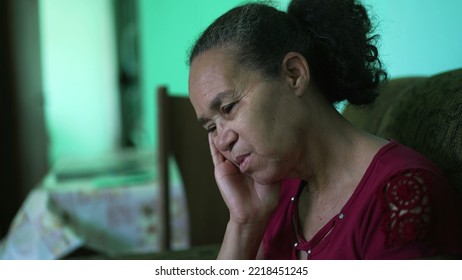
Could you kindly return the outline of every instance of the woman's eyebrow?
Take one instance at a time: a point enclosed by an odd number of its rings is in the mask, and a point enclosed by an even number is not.
[[[232,91],[230,90],[226,90],[228,91],[220,92],[212,99],[212,100],[209,105],[209,109],[212,111],[218,111],[220,107],[223,102],[223,100],[231,94],[232,94]]]
[[[206,127],[205,126],[209,120],[208,118],[199,117],[199,118],[197,119],[199,123],[202,127]]]

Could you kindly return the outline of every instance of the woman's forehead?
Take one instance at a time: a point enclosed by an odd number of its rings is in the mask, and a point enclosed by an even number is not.
[[[189,76],[189,92],[191,96],[215,93],[216,94],[220,92],[227,91],[233,88],[233,84],[240,80],[242,75],[241,72],[243,71],[231,54],[220,49],[212,49],[200,54],[192,61]]]
[[[220,49],[212,49],[202,53],[195,57],[191,64],[190,73],[190,80],[194,81],[201,77],[205,75],[212,75],[212,76],[220,74],[222,75],[226,73],[234,71],[237,66],[234,57],[228,52],[224,50]]]

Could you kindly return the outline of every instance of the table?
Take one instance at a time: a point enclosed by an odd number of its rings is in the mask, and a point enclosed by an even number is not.
[[[0,245],[0,259],[60,259],[80,247],[84,246],[106,255],[150,253],[160,251],[158,195],[159,190],[155,156],[152,151],[127,150],[100,156],[63,159],[56,163],[46,177],[27,197],[14,219],[7,235]],[[172,246],[174,250],[186,249],[189,245],[188,234],[188,218],[186,208],[186,202],[178,170],[172,160],[171,165],[174,172],[170,174],[172,185],[170,196],[173,220],[172,231]]]

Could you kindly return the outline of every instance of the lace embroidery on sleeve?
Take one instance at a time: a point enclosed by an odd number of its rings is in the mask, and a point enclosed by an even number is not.
[[[431,217],[430,194],[431,178],[426,171],[413,169],[397,174],[388,180],[381,189],[380,195],[383,203],[384,217],[382,223],[382,229],[387,236],[386,245],[389,246],[408,243],[412,241],[423,241],[427,236]]]

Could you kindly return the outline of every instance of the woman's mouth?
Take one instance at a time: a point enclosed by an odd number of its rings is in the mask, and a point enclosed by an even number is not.
[[[239,168],[242,173],[246,173],[245,172],[248,168],[249,163],[251,154],[249,152],[248,154],[242,155],[237,157],[236,160],[237,165],[238,163]]]

